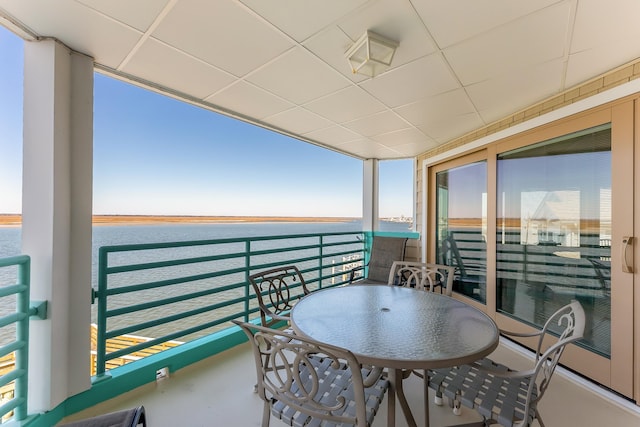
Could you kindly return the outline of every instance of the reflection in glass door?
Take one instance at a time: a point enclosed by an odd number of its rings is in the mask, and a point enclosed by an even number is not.
[[[611,355],[611,175],[611,125],[603,125],[598,127],[500,154],[497,163],[497,248],[496,273],[497,311],[529,324],[541,326],[550,314],[574,298],[581,303],[587,315],[585,336],[580,345],[608,359]]]
[[[487,204],[487,167],[486,160],[450,169],[436,173],[437,202],[436,207],[436,258],[437,262],[457,267],[452,290],[486,304],[486,266]]]

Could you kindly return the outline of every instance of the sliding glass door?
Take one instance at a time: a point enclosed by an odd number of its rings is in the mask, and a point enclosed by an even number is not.
[[[497,254],[496,263],[497,311],[531,325],[542,326],[551,313],[576,298],[588,314],[585,338],[580,344],[605,357],[611,357],[611,124],[596,127],[500,154],[497,160]]]
[[[638,298],[634,291],[636,272],[634,263],[640,256],[634,254],[634,222],[640,222],[640,212],[634,201],[640,199],[640,174],[634,174],[634,164],[640,163],[640,102],[636,100],[627,100],[496,142],[472,154],[428,167],[430,215],[427,257],[430,261],[454,265],[456,269],[454,296],[482,308],[495,319],[501,329],[528,332],[542,325],[551,313],[572,300],[579,301],[587,314],[586,329],[583,340],[564,351],[562,364],[626,396],[637,399],[640,394],[640,355],[634,354],[634,342],[640,329]]]

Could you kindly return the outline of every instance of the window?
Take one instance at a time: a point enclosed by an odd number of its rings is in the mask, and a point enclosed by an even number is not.
[[[413,204],[414,176],[413,159],[403,159],[401,160],[395,160],[381,161],[379,164],[379,217],[381,230],[386,231],[409,231],[413,226]]]

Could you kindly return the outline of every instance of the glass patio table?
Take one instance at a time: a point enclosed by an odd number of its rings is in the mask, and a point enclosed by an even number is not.
[[[402,384],[402,370],[441,368],[470,363],[490,354],[498,345],[499,332],[495,322],[480,310],[455,299],[439,294],[401,287],[384,285],[358,285],[357,284],[316,291],[301,299],[291,311],[291,323],[296,333],[319,341],[348,349],[364,364],[388,369],[391,386],[389,400],[388,426],[395,426],[395,394],[410,427],[417,425],[404,395]],[[425,425],[429,425],[428,395],[427,381],[425,381],[424,397]]]

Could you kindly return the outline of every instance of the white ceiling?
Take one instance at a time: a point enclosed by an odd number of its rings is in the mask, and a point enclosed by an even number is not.
[[[193,102],[293,136],[361,158],[390,159],[412,157],[497,120],[609,70],[640,57],[640,0],[189,0],[0,0],[0,16],[18,23],[36,36],[57,38],[72,49],[93,56],[99,70],[143,82]],[[343,53],[368,29],[400,42],[391,69],[373,79],[352,74]]]

